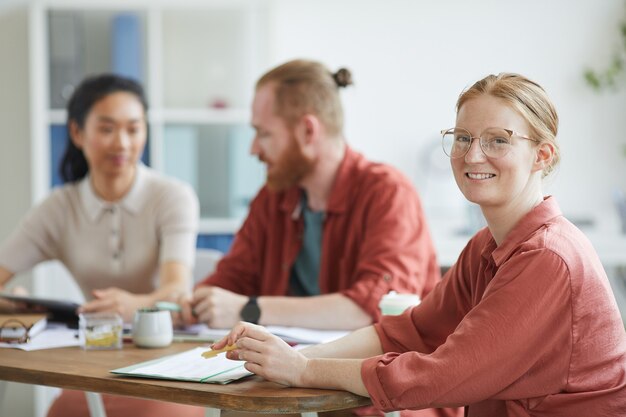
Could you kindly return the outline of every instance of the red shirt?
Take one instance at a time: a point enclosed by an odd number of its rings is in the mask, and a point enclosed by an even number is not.
[[[376,320],[381,316],[378,306],[380,298],[391,290],[406,293],[415,293],[425,296],[439,281],[440,275],[433,245],[417,193],[406,177],[390,166],[368,161],[360,154],[347,148],[329,197],[323,228],[319,280],[321,294],[340,292],[351,299]],[[289,281],[292,267],[301,248],[304,225],[300,211],[301,191],[297,186],[282,192],[271,192],[265,186],[252,202],[248,217],[236,235],[231,250],[219,263],[215,272],[204,280],[200,285],[215,285],[243,295],[288,295]]]
[[[472,238],[440,285],[418,306],[398,317],[385,316],[376,327],[386,354],[366,360],[362,367],[362,377],[375,405],[384,410],[456,405],[469,405],[466,415],[483,417],[572,416],[626,416],[626,336],[616,302],[597,254],[586,237],[563,217],[554,198],[547,198],[519,222],[498,247],[488,229],[483,229]]]

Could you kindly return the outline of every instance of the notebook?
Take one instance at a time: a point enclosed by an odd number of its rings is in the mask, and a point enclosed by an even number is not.
[[[210,348],[204,347],[197,348],[183,352],[109,371],[116,375],[194,382],[225,384],[252,374],[244,368],[243,362],[227,359],[224,352],[210,359],[203,358],[201,354]]]

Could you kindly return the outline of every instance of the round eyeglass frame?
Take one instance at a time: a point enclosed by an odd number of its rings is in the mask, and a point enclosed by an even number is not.
[[[513,136],[523,139],[531,141],[535,143],[539,143],[539,140],[530,138],[520,134],[517,132],[510,129],[494,127],[485,128],[478,137],[474,136],[465,128],[454,127],[442,130],[440,132],[442,136],[442,148],[445,154],[452,159],[455,159],[465,157],[469,151],[474,140],[478,138],[481,151],[487,157],[493,159],[501,158],[507,155],[510,150],[510,147],[504,154],[497,156],[490,156],[485,150],[483,139],[483,133],[491,129],[496,129],[504,131],[510,136],[508,138],[510,141]],[[455,131],[462,131],[467,133],[470,140],[469,146],[467,148],[461,155],[453,156],[446,151],[445,140],[446,135],[454,132]]]

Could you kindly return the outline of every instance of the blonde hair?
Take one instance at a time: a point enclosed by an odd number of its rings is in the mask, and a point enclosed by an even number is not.
[[[457,112],[468,101],[485,94],[505,100],[512,108],[518,111],[530,126],[532,138],[537,140],[541,143],[551,143],[554,148],[554,155],[549,165],[544,168],[543,173],[544,177],[551,173],[559,163],[560,157],[559,145],[556,139],[558,128],[558,116],[555,108],[545,91],[540,85],[519,74],[509,73],[501,73],[497,75],[490,75],[478,81],[460,95],[456,105]]]
[[[343,67],[335,73],[331,73],[323,64],[313,61],[300,59],[287,62],[269,71],[260,78],[256,85],[256,90],[268,84],[275,84],[275,114],[283,118],[289,126],[293,126],[301,116],[308,113],[316,115],[323,124],[329,136],[341,135],[343,130],[343,111],[339,95],[338,88],[352,84],[351,72]]]

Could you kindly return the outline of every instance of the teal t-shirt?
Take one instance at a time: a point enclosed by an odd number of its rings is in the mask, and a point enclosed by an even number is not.
[[[304,221],[304,232],[302,246],[291,272],[289,288],[291,296],[311,296],[320,294],[319,279],[319,275],[323,226],[325,212],[316,212],[311,210],[308,206],[307,194],[303,190],[302,197],[302,213]]]

